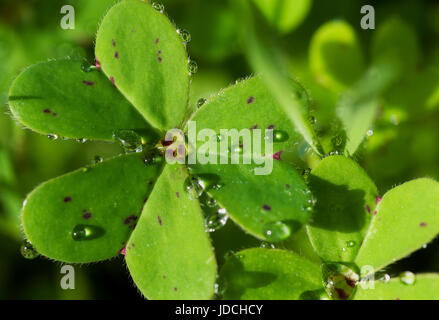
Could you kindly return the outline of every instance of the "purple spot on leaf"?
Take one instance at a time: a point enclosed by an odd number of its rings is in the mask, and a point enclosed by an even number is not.
[[[162,226],[162,220],[160,216],[157,217],[159,225]]]
[[[115,80],[113,76],[112,77],[111,75],[110,80],[114,87],[116,87]]]
[[[112,38],[112,43],[113,47],[116,47],[116,41],[113,39]]]
[[[271,125],[267,128],[270,130],[274,129],[274,125]]]
[[[280,151],[274,154],[273,155],[273,159],[281,161],[281,154],[285,151]]]
[[[427,225],[427,223],[425,222],[421,222],[420,225],[420,227],[426,227]]]
[[[128,217],[124,220],[124,224],[127,225],[131,223],[132,221],[136,221],[137,220],[137,216],[133,215],[132,215]]]
[[[70,197],[65,197],[64,200],[65,203],[67,203],[71,201],[73,199]]]
[[[371,213],[371,209],[369,205],[366,205],[366,209],[368,213]]]
[[[119,54],[117,50],[115,53],[115,58],[118,59],[119,58]]]
[[[83,215],[82,217],[87,220],[91,218],[92,216],[93,215],[89,212],[88,212],[84,214]]]
[[[266,211],[271,211],[271,206],[270,206],[266,204],[261,207]]]
[[[248,104],[249,104],[253,103],[254,99],[253,95],[252,97],[248,98],[247,103]]]
[[[82,83],[88,86],[93,86],[94,84],[94,82],[90,81],[83,80]]]
[[[101,70],[101,65],[99,60],[97,58],[96,61],[95,66],[99,69],[97,70]]]
[[[158,62],[161,63],[163,59],[160,57],[158,57]]]
[[[376,196],[376,205],[377,205],[381,202],[382,198],[378,196]]]
[[[288,184],[285,185],[286,189],[290,189],[292,187]]]
[[[44,109],[43,112],[46,113],[51,113],[50,109]]]
[[[159,38],[156,38],[155,43],[158,44],[160,40]]]
[[[257,124],[252,127],[251,126],[251,130],[252,128],[253,130],[258,128],[258,125]]]

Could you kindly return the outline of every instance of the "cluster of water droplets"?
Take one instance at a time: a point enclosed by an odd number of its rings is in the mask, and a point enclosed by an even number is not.
[[[217,180],[216,178],[212,179],[191,175],[185,180],[184,185],[185,192],[187,197],[192,200],[194,199],[198,199],[205,216],[205,228],[207,232],[215,232],[224,226],[227,222],[229,217],[226,209],[220,206],[215,199],[208,194],[208,190],[219,190],[223,187]]]

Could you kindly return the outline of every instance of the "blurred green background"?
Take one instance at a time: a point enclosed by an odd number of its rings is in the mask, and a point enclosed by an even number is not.
[[[102,263],[76,267],[76,290],[62,290],[59,285],[61,264],[42,258],[27,261],[19,254],[23,238],[20,228],[19,216],[24,196],[40,183],[92,162],[95,154],[106,158],[120,153],[121,149],[117,144],[52,140],[24,129],[11,119],[7,106],[8,89],[15,76],[27,66],[36,62],[65,57],[85,58],[90,62],[94,61],[93,53],[94,35],[100,20],[115,0],[0,0],[0,272],[0,299],[142,299],[132,281],[121,257]],[[308,0],[301,14],[291,9],[281,14],[282,19],[272,20],[267,12],[260,11],[257,23],[267,25],[272,43],[284,52],[290,65],[291,77],[303,84],[311,98],[311,105],[317,131],[324,142],[333,139],[337,93],[321,85],[310,68],[309,53],[312,36],[321,25],[329,21],[345,20],[353,26],[359,37],[367,62],[370,58],[370,44],[375,31],[360,29],[361,5],[372,4],[376,11],[376,28],[389,17],[400,17],[415,30],[420,47],[420,58],[416,69],[406,75],[384,93],[372,136],[368,137],[355,157],[373,178],[382,194],[393,186],[422,175],[439,179],[439,71],[439,2],[435,0],[383,0],[379,1],[341,0]],[[245,39],[240,39],[241,22],[236,16],[233,0],[162,0],[166,13],[177,26],[189,30],[193,39],[188,46],[190,56],[199,63],[199,72],[193,77],[190,103],[194,105],[199,98],[209,96],[239,79],[253,74],[245,56]],[[424,249],[390,267],[387,272],[392,273],[402,270],[439,272],[439,242],[435,241]],[[214,235],[219,255],[223,254],[221,239],[232,239],[231,247],[240,248],[253,244],[230,224]],[[67,4],[73,5],[76,12],[76,29],[64,30],[60,27],[61,7]],[[264,1],[253,0],[263,8]]]

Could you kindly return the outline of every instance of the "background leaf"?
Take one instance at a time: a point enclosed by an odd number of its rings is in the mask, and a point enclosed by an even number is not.
[[[36,64],[25,70],[14,82],[9,94],[9,103],[14,117],[26,126],[39,133],[46,134],[55,134],[65,138],[112,140],[114,131],[118,129],[144,129],[148,136],[155,136],[154,132],[141,116],[112,85],[110,81],[100,72],[96,70],[84,72],[81,67],[84,62],[71,60],[61,60]]]
[[[314,293],[323,290],[322,283],[322,275],[319,266],[289,251],[274,249],[255,248],[246,250],[230,255],[222,269],[220,275],[220,287],[223,294],[223,299],[228,300],[290,300],[305,299]]]
[[[310,175],[309,184],[316,201],[311,221],[307,227],[310,240],[317,252],[323,260],[335,262],[335,261],[352,262],[355,258],[368,227],[373,213],[378,192],[373,182],[362,168],[354,161],[343,156],[330,156],[319,162]]]
[[[377,206],[375,215],[355,261],[358,266],[370,265],[378,270],[393,262],[406,256],[424,245],[434,239],[439,231],[439,183],[431,179],[424,178],[411,181],[401,185],[387,192]]]
[[[132,231],[139,216],[145,200],[153,188],[153,184],[162,169],[160,165],[145,166],[142,155],[135,154],[115,158],[93,166],[76,171],[49,181],[36,188],[28,197],[25,203],[22,216],[24,233],[39,253],[55,260],[73,263],[84,263],[107,259],[116,256],[123,247]],[[75,231],[77,236],[75,241]]]
[[[417,274],[414,284],[410,285],[404,283],[398,278],[391,279],[389,282],[379,281],[375,281],[375,289],[364,289],[360,286],[358,286],[354,299],[357,300],[439,300],[439,292],[437,289],[439,286],[439,278],[438,274]]]
[[[339,92],[354,84],[361,76],[365,69],[365,65],[364,58],[360,44],[354,29],[351,25],[344,21],[338,20],[325,23],[316,31],[312,38],[309,52],[310,60],[310,67],[317,82],[337,92]]]
[[[137,0],[127,0],[119,3],[110,10],[100,25],[96,41],[96,57],[100,62],[105,73],[125,96],[153,126],[160,130],[169,129],[181,124],[187,114],[187,108],[189,85],[189,77],[188,58],[182,39],[166,16],[153,8],[150,4]]]
[[[255,3],[267,20],[282,33],[287,33],[295,29],[306,17],[312,5],[312,0],[254,0]]]
[[[187,177],[187,173],[185,167],[181,165],[166,165],[166,166],[145,206],[139,222],[127,245],[126,252],[126,261],[131,274],[137,286],[148,299],[209,299],[213,297],[217,270],[215,257],[208,234],[205,230],[202,211],[197,199],[190,199],[186,193],[184,182]]]

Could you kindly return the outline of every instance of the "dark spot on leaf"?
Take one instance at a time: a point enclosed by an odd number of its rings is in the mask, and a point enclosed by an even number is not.
[[[159,55],[163,52],[160,50],[156,53]]]
[[[283,152],[284,151],[280,151],[274,154],[273,155],[273,159],[281,161],[281,155]]]
[[[247,103],[248,104],[249,104],[253,103],[254,99],[253,95],[252,97],[248,98]]]
[[[84,214],[83,217],[83,218],[87,220],[91,218],[92,216],[93,215],[89,212],[88,212]]]
[[[267,211],[271,211],[271,206],[270,206],[266,204],[262,206],[263,209]]]
[[[162,225],[162,220],[160,216],[158,216],[158,221],[159,225]]]
[[[285,185],[286,189],[290,189],[292,187],[288,184]]]
[[[154,183],[151,181],[149,181],[148,184],[151,185]]]
[[[43,112],[46,113],[51,113],[50,109],[44,109]]]
[[[57,113],[53,113],[53,116],[57,116]]]
[[[174,291],[177,291],[179,289],[176,287],[174,287]]]
[[[377,215],[377,210],[375,210],[373,214],[376,215]]]
[[[114,87],[116,87],[115,80],[113,76],[112,77],[111,75],[110,80]]]
[[[176,193],[177,198],[180,198],[180,194],[181,193],[177,192]]]
[[[366,205],[366,209],[368,213],[371,213],[371,209],[369,205]]]
[[[83,80],[82,83],[88,86],[93,86],[94,84],[94,82],[90,81]]]
[[[120,254],[125,255],[127,254],[127,251],[126,253],[127,249],[128,248],[124,247],[120,250]]]
[[[69,202],[73,199],[70,197],[65,197],[64,200],[65,203]]]
[[[163,59],[160,57],[158,57],[158,62],[161,63]]]
[[[156,38],[155,43],[158,44],[160,40],[159,38]]]
[[[251,126],[251,130],[252,128],[253,130],[258,128],[258,125],[257,124],[252,127]]]
[[[116,60],[117,59],[119,58],[119,54],[118,51],[116,51],[114,57],[115,55]]]
[[[166,275],[163,275],[163,279],[166,279]]]
[[[114,48],[116,46],[116,42],[113,38],[112,40],[112,44]]]
[[[136,244],[132,243],[132,247],[135,247],[135,245]]]
[[[267,128],[270,130],[274,129],[274,125],[271,125]]]
[[[133,215],[131,215],[124,220],[124,224],[127,225],[131,223],[132,221],[136,221],[137,220],[137,216]]]
[[[427,225],[427,223],[425,222],[421,222],[420,225],[420,227],[426,227]]]
[[[101,70],[101,65],[99,60],[97,58],[96,60],[96,64],[94,65],[99,69],[97,70]]]
[[[144,203],[146,203],[148,199],[149,198],[145,198],[144,201]]]

